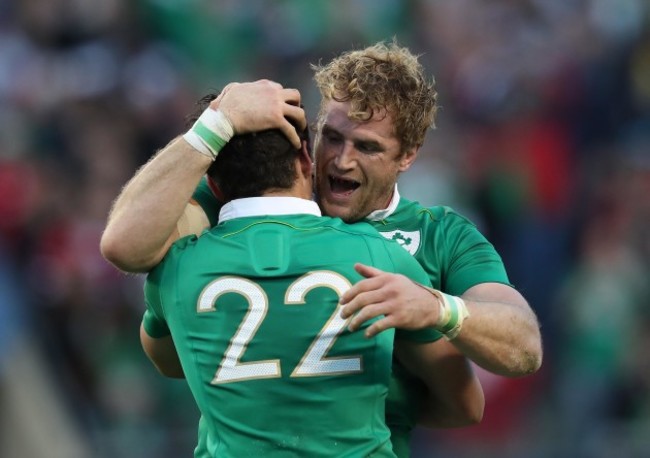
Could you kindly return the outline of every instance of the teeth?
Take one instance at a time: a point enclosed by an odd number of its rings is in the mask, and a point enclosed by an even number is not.
[[[331,176],[329,178],[332,192],[337,193],[346,194],[350,194],[360,186],[360,183],[353,180]]]

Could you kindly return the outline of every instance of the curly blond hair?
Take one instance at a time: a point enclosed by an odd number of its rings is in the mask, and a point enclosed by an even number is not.
[[[377,113],[387,112],[393,116],[395,134],[401,143],[402,151],[422,146],[428,128],[435,128],[435,117],[437,109],[437,95],[434,78],[427,79],[417,57],[406,48],[399,46],[394,39],[391,43],[381,42],[363,49],[344,52],[326,65],[311,65],[315,73],[314,78],[321,95],[321,104],[318,119],[319,124],[323,122],[324,110],[328,101],[350,102],[349,119],[362,122],[368,121]]]

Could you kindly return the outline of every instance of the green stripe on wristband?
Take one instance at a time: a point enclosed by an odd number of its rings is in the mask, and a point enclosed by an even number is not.
[[[459,311],[459,307],[454,297],[441,292],[441,295],[445,303],[445,307],[449,310],[450,313],[448,322],[438,330],[444,334],[445,334],[455,328],[458,324],[460,317]]]
[[[228,142],[220,137],[207,127],[198,119],[192,128],[192,129],[205,143],[213,152],[216,155],[225,145]]]

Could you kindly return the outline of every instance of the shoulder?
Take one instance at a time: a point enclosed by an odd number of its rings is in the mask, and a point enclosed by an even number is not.
[[[326,227],[334,231],[350,235],[350,236],[365,237],[381,237],[377,231],[370,223],[363,221],[352,223],[347,223],[338,218],[326,216],[318,217],[319,223],[322,227]]]
[[[436,231],[459,231],[469,230],[478,232],[478,227],[472,220],[452,207],[444,205],[427,207],[423,206],[417,201],[412,201],[402,198],[400,205],[400,211],[406,214],[401,216],[404,218],[410,213],[410,217],[406,218],[418,221],[420,227]]]
[[[420,217],[435,223],[452,225],[455,224],[465,224],[475,226],[475,224],[467,217],[452,207],[443,205],[426,207],[417,202],[402,198],[402,203],[400,204],[405,209],[414,213]]]
[[[355,241],[366,246],[369,252],[373,254],[376,259],[386,255],[393,260],[411,259],[411,255],[405,250],[395,241],[383,235],[371,224],[364,221],[352,223],[345,223],[340,218],[323,217],[323,225],[333,230],[339,240]]]
[[[406,268],[420,270],[420,265],[413,257],[411,253],[404,247],[399,238],[386,236],[386,233],[382,233],[373,225],[367,222],[359,222],[351,224],[343,223],[343,228],[348,231],[362,238],[372,254],[372,256],[378,263],[382,259],[394,266],[397,271],[402,271]]]
[[[197,244],[199,240],[198,236],[192,234],[181,238],[175,241],[170,248],[170,252],[181,252],[190,248]]]
[[[152,271],[158,270],[162,270],[163,267],[178,263],[185,253],[193,248],[199,242],[200,238],[193,234],[177,239],[171,246],[161,261]]]

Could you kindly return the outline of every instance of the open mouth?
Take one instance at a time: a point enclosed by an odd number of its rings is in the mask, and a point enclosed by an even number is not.
[[[356,181],[348,179],[336,177],[329,175],[329,180],[331,193],[335,195],[344,196],[348,196],[354,192],[360,185],[360,183]]]

